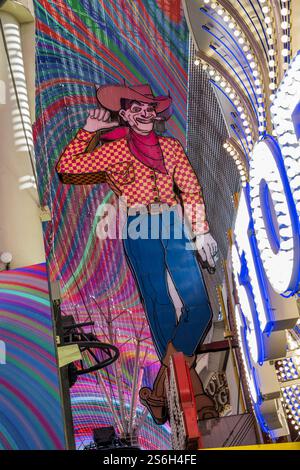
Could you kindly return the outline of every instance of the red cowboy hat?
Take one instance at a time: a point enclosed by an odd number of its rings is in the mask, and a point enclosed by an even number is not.
[[[136,101],[146,103],[156,103],[157,105],[156,109],[157,113],[161,113],[169,108],[172,102],[172,98],[169,96],[154,96],[150,86],[148,84],[142,85],[128,86],[125,84],[120,85],[108,85],[100,86],[97,90],[97,99],[103,107],[111,111],[120,111],[121,107],[121,99],[135,100]]]

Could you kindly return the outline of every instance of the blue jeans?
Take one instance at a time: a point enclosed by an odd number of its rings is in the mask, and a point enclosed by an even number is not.
[[[162,214],[153,215],[148,213],[141,215],[128,216],[127,224],[124,228],[123,241],[128,263],[136,280],[149,325],[155,347],[160,359],[164,357],[168,342],[172,341],[175,348],[187,355],[193,355],[198,345],[204,338],[211,323],[212,315],[202,275],[194,251],[186,249],[191,240],[183,229],[183,223],[177,212],[172,210],[170,214],[170,220],[165,220]],[[167,281],[167,273],[168,271],[183,305],[180,318],[177,320],[176,310],[170,296]],[[130,227],[139,221],[143,237],[131,238]],[[124,234],[127,229],[127,239]]]

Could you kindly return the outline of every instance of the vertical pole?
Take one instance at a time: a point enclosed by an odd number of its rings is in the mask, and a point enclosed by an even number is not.
[[[75,443],[73,418],[71,404],[68,370],[68,365],[62,367],[58,367],[58,372],[61,390],[62,410],[63,408],[64,424],[65,434],[66,438],[67,450],[72,450],[76,448]],[[54,319],[53,323],[54,327],[54,336],[57,340],[57,344],[63,344],[63,333],[61,317],[60,302],[60,291],[58,282],[54,283],[50,283],[50,288],[49,290]]]
[[[135,408],[134,404],[136,403],[137,388],[138,376],[139,361],[140,353],[140,339],[137,339],[137,345],[136,349],[135,360],[133,378],[132,389],[131,400],[130,411],[129,426],[128,430],[129,434],[132,432],[133,428],[133,423]]]
[[[121,422],[122,424],[121,429],[123,430],[123,434],[126,435],[128,431],[127,426],[127,422],[125,413],[125,409],[123,391],[120,378],[122,376],[120,375],[118,366],[115,363],[112,365],[116,381],[118,396],[120,407]],[[112,323],[112,321],[111,312],[109,308],[107,323],[109,340],[112,345],[115,342],[114,337]]]

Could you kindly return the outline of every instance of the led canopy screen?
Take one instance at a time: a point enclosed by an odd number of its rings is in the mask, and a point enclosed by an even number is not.
[[[64,430],[53,331],[47,275],[45,263],[14,270],[0,272],[0,434],[0,450],[52,450],[65,448]]]

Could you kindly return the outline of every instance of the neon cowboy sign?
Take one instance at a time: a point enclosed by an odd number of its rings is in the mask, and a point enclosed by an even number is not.
[[[248,385],[256,414],[262,428],[271,434],[284,427],[283,420],[273,418],[280,415],[279,386],[274,368],[268,361],[286,356],[286,329],[294,327],[299,316],[296,301],[296,295],[300,289],[300,148],[299,144],[300,130],[300,50],[290,66],[277,92],[271,108],[272,119],[278,139],[266,135],[253,148],[250,165],[250,182],[242,191],[234,229],[235,241],[232,251],[232,264],[239,302],[236,308],[236,318],[240,343]]]

